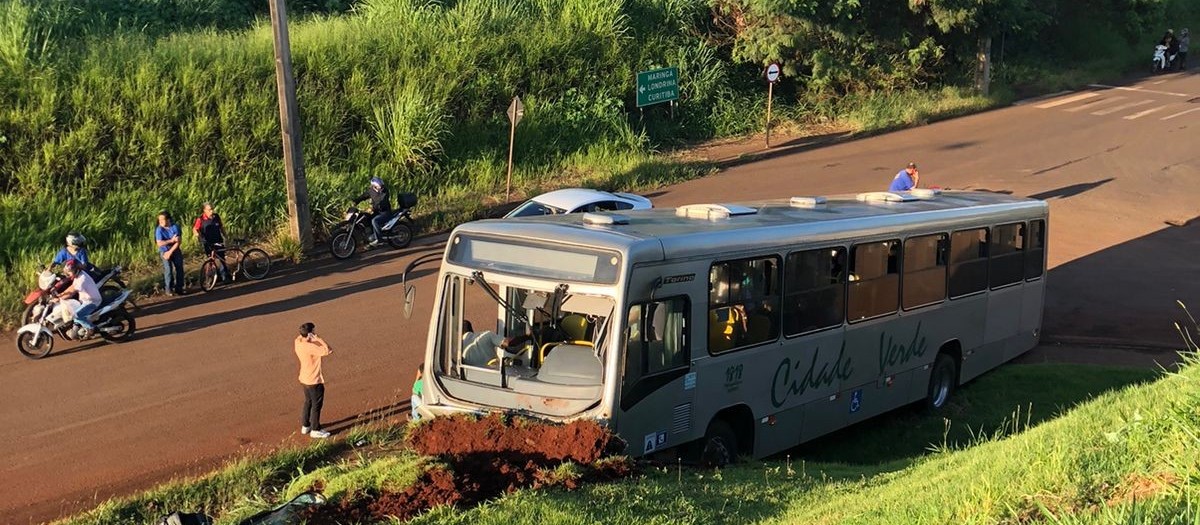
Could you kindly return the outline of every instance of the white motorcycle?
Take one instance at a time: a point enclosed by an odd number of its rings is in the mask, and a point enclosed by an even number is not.
[[[1176,55],[1168,55],[1167,52],[1168,47],[1160,44],[1155,46],[1155,50],[1152,62],[1152,73],[1160,73],[1170,71],[1176,57]]]
[[[73,314],[81,304],[77,299],[63,300],[36,305],[32,312],[32,322],[17,329],[17,350],[27,358],[39,359],[49,354],[53,348],[55,334],[64,340],[79,341],[90,339],[98,336],[111,343],[122,343],[132,338],[136,329],[135,321],[126,308],[132,293],[128,290],[122,290],[118,295],[105,297],[100,305],[87,319],[96,327],[92,334],[83,333],[74,321]],[[39,288],[43,294],[50,294],[57,277],[53,272],[46,270],[39,275]]]

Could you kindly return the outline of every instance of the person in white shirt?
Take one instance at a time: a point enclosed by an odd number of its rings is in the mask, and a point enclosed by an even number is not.
[[[102,298],[98,287],[93,279],[85,270],[82,264],[74,260],[69,260],[65,266],[66,276],[72,279],[72,284],[60,294],[59,299],[72,293],[77,293],[80,304],[73,313],[74,321],[84,329],[84,333],[80,334],[82,339],[88,337],[95,327],[87,318],[100,306]]]

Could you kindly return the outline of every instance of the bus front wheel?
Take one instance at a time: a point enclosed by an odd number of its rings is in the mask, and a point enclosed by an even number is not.
[[[942,353],[936,357],[931,373],[926,402],[926,408],[934,411],[943,410],[955,388],[957,381],[957,364],[952,356]]]
[[[736,460],[738,448],[737,437],[731,427],[723,420],[715,419],[710,424],[701,444],[699,459],[702,465],[710,467],[723,467],[732,463]]]

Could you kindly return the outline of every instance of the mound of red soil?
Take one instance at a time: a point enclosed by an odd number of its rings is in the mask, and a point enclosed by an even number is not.
[[[591,421],[580,421],[559,425],[493,416],[477,420],[466,417],[437,418],[415,428],[408,436],[409,445],[421,454],[437,457],[446,467],[434,467],[422,474],[416,483],[403,492],[363,495],[314,509],[307,515],[308,523],[316,525],[351,522],[369,522],[395,518],[405,520],[433,507],[443,505],[467,507],[525,487],[537,488],[559,486],[571,491],[585,481],[609,481],[633,474],[633,463],[623,458],[611,458],[597,462],[622,444],[608,430]],[[578,470],[560,473],[554,469],[567,462],[578,464]]]
[[[512,453],[543,457],[545,461],[571,461],[581,464],[590,464],[600,458],[614,441],[613,434],[595,422],[581,420],[562,425],[555,425],[520,419],[507,420],[499,414],[476,420],[465,417],[450,417],[436,418],[418,427],[408,435],[409,445],[422,454],[434,456],[456,455],[478,453]]]

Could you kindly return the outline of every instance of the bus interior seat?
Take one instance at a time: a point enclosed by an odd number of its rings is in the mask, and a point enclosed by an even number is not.
[[[747,319],[747,328],[745,336],[748,344],[763,342],[769,339],[772,332],[772,317],[766,314],[760,313],[751,314]]]
[[[570,343],[562,343],[557,346],[554,351],[546,356],[537,375],[538,380],[547,383],[567,385],[599,385],[602,381],[603,365],[599,358],[591,347]]]
[[[667,318],[667,314],[668,308],[660,304],[649,306],[653,309],[650,315],[649,329],[647,333],[647,346],[648,356],[655,362],[649,363],[653,369],[660,369],[667,364],[664,360],[667,358],[666,345],[667,344],[663,337],[666,332]]]
[[[708,336],[709,350],[712,352],[718,352],[730,349],[733,347],[735,319],[734,309],[726,307],[722,308],[713,309],[709,311],[709,338]]]
[[[544,343],[540,348],[538,363],[544,363],[547,355],[553,350],[559,346],[565,345],[586,346],[584,347],[594,348],[594,344],[590,341],[586,340],[570,340],[566,341],[553,341]]]

